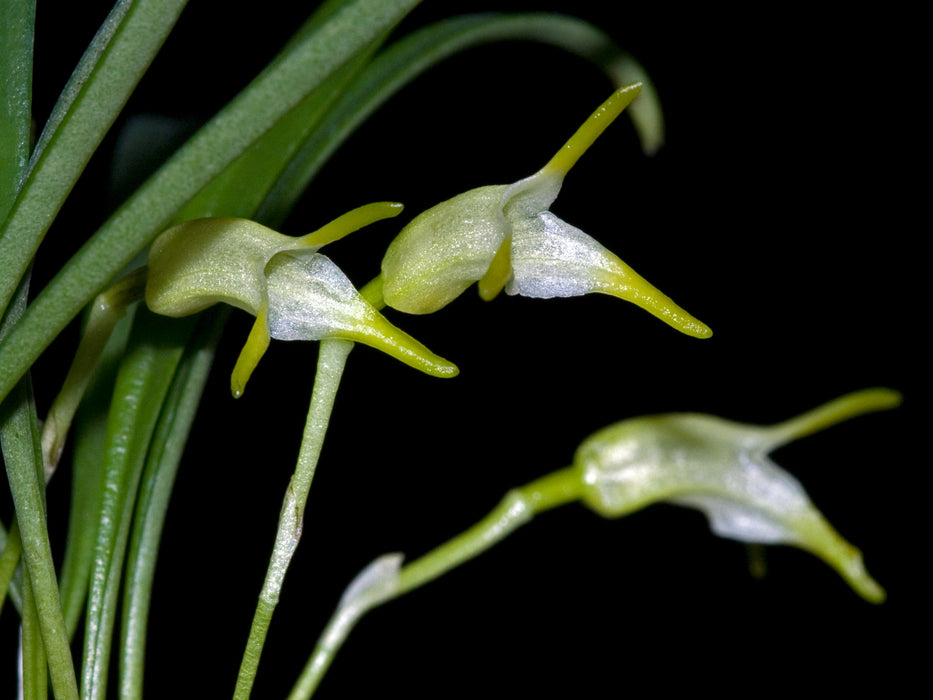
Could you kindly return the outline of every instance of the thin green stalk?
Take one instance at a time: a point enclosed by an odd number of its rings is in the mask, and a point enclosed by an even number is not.
[[[203,317],[179,365],[164,405],[151,445],[136,507],[136,515],[129,549],[122,615],[120,657],[120,697],[124,700],[143,697],[143,684],[147,623],[159,545],[171,493],[186,441],[192,425],[211,366],[217,340],[227,316],[226,312]]]
[[[295,472],[287,488],[280,516],[275,542],[239,672],[234,696],[235,700],[246,700],[250,695],[273,612],[278,602],[284,577],[300,538],[305,507],[329,422],[340,381],[348,355],[353,346],[352,342],[336,339],[321,340],[313,391]]]
[[[369,610],[419,587],[482,553],[528,522],[538,513],[580,499],[580,480],[572,467],[552,473],[525,486],[513,490],[480,522],[422,557],[401,568],[401,555],[388,555],[377,560],[363,571],[348,588],[320,638],[300,677],[289,696],[289,700],[305,700],[313,694],[343,643],[359,619]]]

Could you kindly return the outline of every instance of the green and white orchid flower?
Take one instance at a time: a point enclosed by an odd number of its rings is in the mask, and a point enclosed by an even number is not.
[[[323,246],[373,222],[398,215],[403,206],[389,201],[361,206],[341,216],[315,232],[299,237],[287,236],[247,219],[215,217],[186,221],[165,231],[156,239],[149,254],[145,299],[151,311],[174,317],[190,315],[222,301],[257,317],[231,376],[231,388],[234,396],[241,396],[249,378],[273,338],[285,340],[317,340],[334,337],[361,342],[381,350],[414,367],[439,378],[457,375],[457,368],[390,323],[356,289],[340,269],[330,259],[318,252]]]
[[[698,338],[710,337],[711,329],[681,308],[594,239],[548,211],[555,200],[567,173],[594,141],[637,96],[642,85],[637,83],[617,89],[589,118],[541,170],[529,177],[510,184],[476,188],[439,204],[413,219],[391,244],[383,260],[381,278],[384,303],[407,313],[431,313],[448,304],[476,281],[482,298],[490,300],[504,288],[507,294],[540,298],[565,297],[597,292],[612,295],[638,305],[680,331]]]
[[[750,543],[793,545],[811,552],[832,566],[861,597],[878,604],[886,598],[883,590],[866,571],[860,551],[844,540],[815,508],[799,481],[772,461],[767,455],[782,445],[858,415],[899,405],[901,395],[889,389],[871,389],[846,395],[792,419],[769,427],[743,424],[704,414],[678,413],[632,418],[608,427],[592,435],[579,447],[573,465],[583,486],[582,500],[593,510],[608,518],[626,515],[660,501],[696,508],[708,517],[712,531],[722,537]]]

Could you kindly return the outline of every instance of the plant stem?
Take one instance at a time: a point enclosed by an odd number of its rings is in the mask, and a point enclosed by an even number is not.
[[[376,560],[351,584],[327,625],[288,700],[306,700],[313,694],[343,643],[358,620],[369,610],[421,586],[482,553],[528,522],[537,514],[554,507],[578,500],[580,496],[580,479],[573,466],[550,474],[522,487],[511,490],[486,517],[464,532],[399,570],[401,555],[389,555]]]
[[[253,620],[240,668],[234,696],[235,700],[244,700],[250,696],[264,643],[274,609],[278,602],[284,577],[300,538],[305,507],[348,354],[353,346],[352,342],[335,339],[321,340],[314,386],[296,468],[286,491],[273,550]]]

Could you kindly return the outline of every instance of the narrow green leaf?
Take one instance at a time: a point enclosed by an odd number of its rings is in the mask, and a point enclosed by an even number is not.
[[[308,95],[209,184],[198,193],[175,217],[179,221],[209,216],[252,217],[301,143],[318,123],[344,87],[359,71],[371,57],[374,47],[344,65]]]
[[[93,553],[100,499],[100,484],[108,410],[114,387],[119,362],[125,350],[135,310],[131,308],[125,317],[120,320],[105,347],[97,372],[83,401],[75,421],[71,467],[72,488],[68,527],[60,579],[60,587],[63,610],[69,637],[73,638],[82,614],[87,593],[89,573]]]
[[[35,8],[35,0],[25,0],[21,2],[0,2],[0,223],[5,219],[21,182],[28,158],[31,108],[32,55]],[[9,531],[0,543],[0,613],[21,555],[21,542],[18,524],[14,518]],[[22,313],[22,307],[8,313],[4,330],[0,330],[0,340]],[[19,592],[13,592],[14,603],[19,599]],[[25,301],[25,290],[19,300]],[[0,319],[5,315],[0,310]]]
[[[39,621],[39,615],[28,572],[23,579],[23,617],[21,629],[22,689],[22,700],[46,700],[48,696],[47,684],[48,680],[47,661]]]
[[[194,323],[193,319],[171,319],[158,316],[141,307],[136,313],[127,352],[118,374],[107,429],[95,545],[90,578],[82,674],[82,698],[105,698],[112,638],[125,551],[132,519],[132,511],[149,443],[164,399]]]
[[[7,594],[18,609],[21,608],[21,593],[13,588],[13,578],[20,560],[22,548],[18,523],[14,518],[2,544],[3,548],[0,557],[0,612],[1,614]]]
[[[5,220],[18,190],[28,157],[30,132],[33,39],[34,28],[35,0],[25,0],[17,2],[0,2],[0,222]]]
[[[211,366],[218,337],[228,314],[223,312],[203,316],[181,360],[165,401],[149,450],[137,504],[128,557],[121,632],[120,698],[143,698],[143,677],[148,616],[159,544],[170,497],[183,452]]]
[[[482,44],[510,40],[534,41],[554,46],[589,60],[601,68],[619,87],[626,82],[644,81],[642,94],[629,110],[647,152],[651,152],[659,146],[663,129],[657,97],[644,71],[601,30],[583,20],[554,13],[526,13],[522,14],[473,14],[442,20],[400,39],[374,58],[372,62],[348,87],[317,127],[309,134],[258,211],[256,218],[272,226],[279,224],[323,165],[356,129],[393,95],[428,69],[452,55]]]
[[[61,608],[45,513],[45,486],[43,476],[39,427],[30,379],[28,374],[0,404],[0,443],[14,504],[24,562],[43,640],[55,695],[60,698],[77,698],[77,683],[66,630]],[[6,334],[10,326],[23,312],[29,284],[28,275],[20,284],[13,297],[13,301],[0,327],[0,339]],[[27,601],[24,594],[24,615]]]
[[[36,298],[19,324],[0,346],[0,397],[4,396],[43,350],[100,290],[173,219],[182,206],[308,94],[348,61],[395,25],[420,0],[350,0],[339,7],[322,25],[293,44],[154,175],[137,193],[104,224]]]
[[[36,609],[37,622],[48,654],[56,696],[77,698],[77,684],[59,599],[56,578],[47,528],[44,500],[44,483],[41,478],[41,452],[38,448],[39,431],[29,378],[23,380],[7,398],[0,410],[0,439],[21,535],[22,553],[30,589],[30,597],[24,590],[23,607],[24,616],[31,614],[27,598],[31,597]]]
[[[39,140],[29,165],[29,171],[0,235],[0,260],[5,261],[0,273],[0,310],[5,308],[13,291],[65,199],[172,28],[187,0],[119,0],[98,32],[70,78]]]

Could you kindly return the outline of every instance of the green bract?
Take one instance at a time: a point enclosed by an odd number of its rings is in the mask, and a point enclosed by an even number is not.
[[[876,603],[884,599],[884,590],[866,573],[860,552],[844,540],[814,507],[800,483],[768,458],[767,454],[785,443],[857,415],[898,405],[900,394],[885,389],[874,389],[847,395],[791,420],[772,426],[745,425],[703,414],[669,414],[636,418],[621,422],[595,433],[580,446],[574,463],[583,486],[583,501],[606,518],[626,515],[655,502],[664,501],[696,508],[707,514],[713,531],[720,536],[747,542],[790,544],[810,551],[834,567],[863,598]]]
[[[606,293],[634,303],[682,332],[697,337],[710,337],[711,331],[592,238],[547,211],[560,190],[565,175],[598,136],[639,93],[640,83],[619,88],[580,128],[548,164],[532,176],[511,184],[476,188],[437,205],[414,219],[391,244],[382,263],[383,296],[387,305],[409,313],[432,313],[450,302],[477,281],[483,299],[492,299],[504,288],[507,293],[542,298],[575,296],[595,292]]]
[[[450,377],[457,373],[456,367],[438,356],[385,319],[359,292],[331,260],[317,252],[322,246],[375,221],[399,214],[402,205],[382,202],[358,207],[311,234],[297,238],[288,236],[246,219],[215,217],[187,221],[162,233],[150,250],[145,298],[151,311],[173,317],[187,316],[222,301],[255,315],[256,321],[233,372],[231,384],[234,395],[240,396],[250,375],[265,351],[271,338],[286,340],[317,340],[333,337],[362,342],[382,350],[408,364],[435,376]]]

